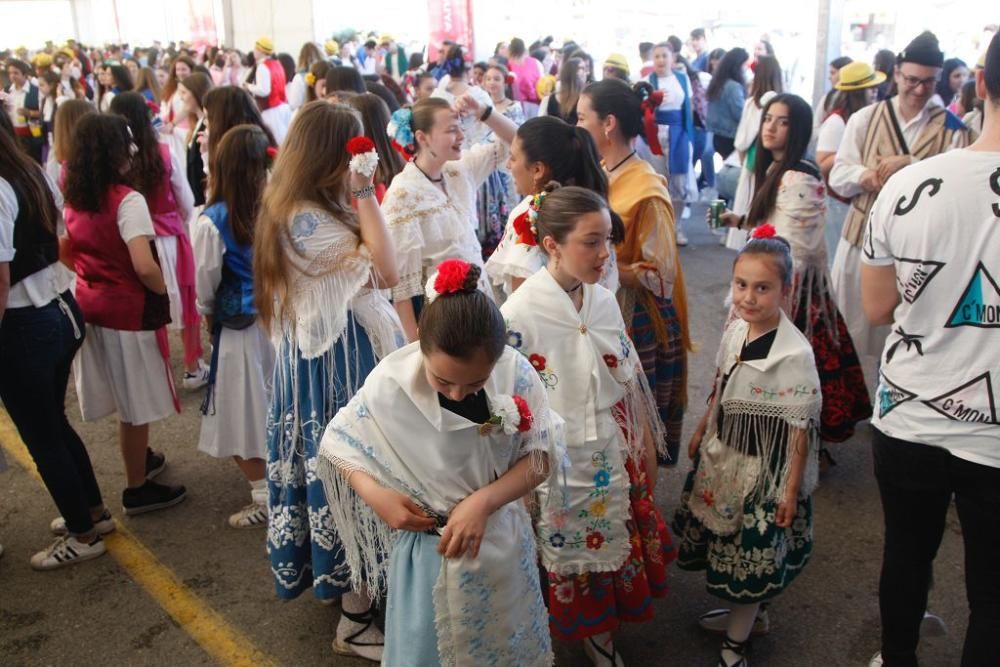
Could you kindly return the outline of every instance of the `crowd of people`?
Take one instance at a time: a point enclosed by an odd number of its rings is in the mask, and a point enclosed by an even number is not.
[[[171,340],[182,347],[184,391],[204,391],[198,451],[236,463],[249,485],[249,502],[227,520],[234,529],[263,529],[277,597],[293,599],[306,592],[341,608],[333,651],[391,665],[552,664],[552,639],[579,642],[595,666],[623,666],[620,624],[652,620],[654,599],[667,595],[668,565],[705,572],[707,590],[726,604],[699,617],[701,628],[721,636],[720,667],[747,667],[750,636],[769,632],[768,606],[806,567],[814,544],[812,494],[834,451],[868,418],[886,528],[880,591],[883,642],[871,665],[913,666],[947,505],[955,497],[965,540],[970,620],[962,664],[991,665],[1000,626],[996,530],[1000,460],[996,398],[1000,317],[1000,37],[995,37],[973,70],[944,55],[929,31],[871,64],[840,57],[830,63],[831,92],[815,107],[787,91],[771,44],[712,50],[700,28],[688,37],[639,44],[640,72],[618,53],[600,65],[577,43],[513,39],[476,63],[461,44],[445,43],[427,64],[391,37],[303,45],[296,60],[262,36],[250,50],[63,46],[1,53],[7,78],[0,117],[0,396],[60,514],[50,525],[57,540],[30,559],[33,569],[50,570],[101,556],[116,524],[64,402],[71,374],[84,421],[118,418],[126,516],[171,508],[186,499],[184,485],[154,481],[168,461],[150,442],[149,425],[181,411],[171,363]],[[712,390],[685,452],[692,462],[671,520],[654,502],[659,468],[680,462],[692,346],[681,227],[696,200],[714,200],[721,241],[737,251]],[[881,356],[874,402],[861,369],[866,355]]]

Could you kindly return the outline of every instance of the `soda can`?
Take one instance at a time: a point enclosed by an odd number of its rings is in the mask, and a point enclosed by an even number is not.
[[[725,209],[725,201],[721,199],[715,199],[710,202],[711,222],[712,228],[717,229],[721,227],[722,223],[720,217]]]

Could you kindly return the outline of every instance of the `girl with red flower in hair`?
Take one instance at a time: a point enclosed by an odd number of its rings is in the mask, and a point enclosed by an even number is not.
[[[429,281],[427,299],[419,320],[419,340],[389,355],[371,372],[363,386],[325,429],[317,473],[324,484],[353,580],[377,594],[388,589],[384,664],[402,666],[511,664],[526,667],[549,667],[553,658],[536,563],[537,556],[530,518],[521,499],[550,476],[561,478],[563,457],[562,420],[550,410],[545,388],[529,362],[508,345],[504,319],[492,299],[477,289],[481,268],[460,260],[447,260]]]
[[[686,570],[705,570],[707,592],[726,601],[728,608],[710,611],[699,618],[701,628],[723,635],[719,667],[747,667],[747,645],[751,634],[765,634],[770,626],[764,605],[788,587],[808,563],[812,549],[812,494],[817,485],[820,417],[823,398],[811,343],[782,310],[793,289],[793,247],[768,224],[758,227],[734,263],[731,294],[737,317],[725,330],[716,360],[717,369],[713,394],[687,449],[694,463],[682,489],[681,504],[674,517],[673,529],[679,540],[678,566]]]
[[[565,641],[582,640],[586,654],[595,665],[612,667],[623,661],[612,636],[624,622],[645,622],[653,617],[653,600],[667,593],[666,569],[674,554],[669,532],[652,499],[658,470],[654,443],[666,442],[655,403],[613,292],[598,284],[614,252],[609,244],[620,240],[625,230],[603,197],[589,189],[551,183],[535,199],[537,209],[535,245],[547,258],[545,266],[522,283],[501,308],[508,324],[508,340],[525,356],[545,385],[554,409],[566,420],[568,464],[564,491],[553,476],[539,488],[540,512],[535,522],[542,563],[546,571],[550,630],[554,636]]]
[[[825,442],[844,442],[854,434],[856,424],[872,416],[872,404],[854,341],[837,304],[827,262],[825,234],[826,220],[826,190],[817,166],[805,158],[812,129],[812,110],[808,103],[796,95],[782,94],[772,98],[763,108],[755,167],[755,186],[749,211],[744,217],[726,210],[720,217],[727,225],[754,228],[769,222],[790,243],[794,266],[792,289],[785,307],[790,318],[812,343],[823,389],[823,410],[820,434]],[[832,461],[824,448],[826,460]]]

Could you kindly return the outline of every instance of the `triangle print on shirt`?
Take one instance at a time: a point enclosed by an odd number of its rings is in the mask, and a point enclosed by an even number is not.
[[[973,276],[945,325],[946,329],[963,326],[971,326],[981,328],[1000,328],[1000,287],[981,261],[979,262]]]
[[[1000,425],[998,421],[995,401],[990,373],[985,372],[970,381],[939,396],[923,403],[950,419],[957,421],[985,423]]]
[[[898,257],[897,280],[903,299],[908,303],[912,304],[917,300],[930,283],[938,274],[945,265],[944,262],[929,260],[914,259]]]
[[[877,399],[877,405],[879,412],[879,417],[883,418],[890,412],[901,404],[916,398],[917,394],[902,388],[889,380],[884,373],[881,373],[876,395]]]

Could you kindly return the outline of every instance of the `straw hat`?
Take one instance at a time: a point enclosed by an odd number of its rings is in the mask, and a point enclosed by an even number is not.
[[[272,39],[268,36],[262,36],[254,43],[254,48],[264,53],[269,55],[273,53],[274,47]]]
[[[855,61],[846,65],[839,70],[839,80],[834,89],[841,91],[848,91],[861,90],[877,86],[886,81],[886,75],[882,72],[874,70],[873,66],[869,63],[861,61]]]
[[[51,67],[53,60],[52,56],[50,54],[43,52],[36,54],[34,61],[34,65],[39,68],[44,68]]]
[[[604,67],[611,67],[622,70],[628,75],[630,72],[628,63],[624,55],[617,53],[613,53],[608,55],[604,63]]]
[[[379,45],[389,44],[395,41],[394,37],[390,33],[385,33],[381,35],[378,41]]]
[[[336,40],[331,39],[324,42],[324,47],[325,53],[329,56],[335,56],[339,55],[340,47]]]

